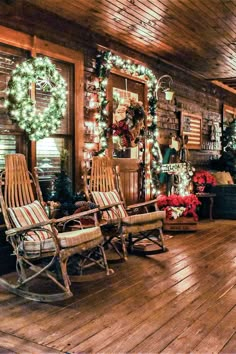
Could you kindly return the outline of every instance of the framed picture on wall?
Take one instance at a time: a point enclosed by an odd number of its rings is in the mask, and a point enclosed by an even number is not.
[[[202,121],[202,116],[197,114],[194,114],[183,111],[182,113],[181,111],[181,117],[180,132],[182,136],[188,135],[188,149],[192,149],[197,150],[201,149],[201,141]]]

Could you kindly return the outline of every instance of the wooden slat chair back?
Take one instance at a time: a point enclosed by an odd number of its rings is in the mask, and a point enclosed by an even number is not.
[[[5,185],[5,189],[4,194],[5,202],[7,207],[12,207],[21,206],[32,203],[35,200],[35,196],[33,192],[32,185],[33,182],[27,170],[26,159],[25,161],[24,155],[18,154],[6,155]]]
[[[110,192],[114,190],[118,192],[123,205],[126,205],[123,191],[120,176],[119,170],[119,166],[114,166],[112,159],[106,156],[101,157],[97,156],[93,157],[90,177],[89,182],[89,192]]]
[[[39,185],[38,180],[34,178],[32,174],[28,170],[26,160],[24,154],[11,154],[5,156],[5,170],[2,174],[2,183],[4,186],[4,200],[5,208],[3,208],[5,222],[7,229],[13,228],[9,219],[8,214],[4,212],[7,208],[11,208],[18,207],[29,204],[37,200],[43,205],[42,194]]]
[[[127,257],[125,246],[125,239],[128,239],[128,250],[133,251],[136,249],[142,250],[142,253],[149,254],[153,254],[166,250],[164,244],[162,228],[165,216],[165,212],[157,210],[157,205],[156,200],[140,203],[125,207],[124,198],[118,169],[113,167],[114,165],[112,159],[106,156],[101,157],[94,157],[92,161],[91,172],[89,184],[90,193],[94,202],[98,204],[101,209],[109,207],[108,202],[110,201],[112,213],[106,210],[104,213],[109,214],[111,218],[120,222],[120,232],[119,237],[121,240],[123,253],[121,254],[125,260]],[[114,246],[113,238],[118,236],[114,234],[108,238],[108,242]],[[151,206],[153,207],[154,211],[150,212],[148,211]],[[150,251],[147,250],[147,245],[154,246],[149,248]],[[146,246],[142,247],[141,248],[141,244]],[[86,195],[90,194],[87,191]],[[135,210],[135,215],[132,211]],[[134,215],[129,215],[130,212]]]
[[[85,186],[84,184],[85,193],[88,199],[96,203],[103,212],[104,217],[101,221],[103,233],[105,239],[104,243],[104,247],[111,246],[119,256],[120,259],[125,260],[127,259],[127,255],[125,243],[125,238],[121,231],[121,219],[116,198],[116,195],[112,192],[116,191],[120,191],[117,180],[118,176],[118,171],[116,171],[112,164],[112,160],[105,156],[103,157],[97,156],[93,157],[91,169],[89,177],[87,174],[87,171],[85,171],[84,180]],[[106,193],[113,193],[111,202],[104,202],[101,204],[94,196],[97,192]],[[121,240],[122,252],[117,246],[115,242],[112,241],[117,238]],[[113,212],[109,211],[110,207],[110,203],[114,204]],[[118,195],[119,201],[120,203],[120,198]],[[104,221],[106,224],[104,227]],[[126,211],[124,210],[124,211],[126,215]]]
[[[105,192],[115,190],[114,175],[112,164],[112,161],[108,158],[94,157],[93,159],[89,184],[89,190],[92,191],[98,191]]]
[[[25,156],[21,154],[12,154],[5,157],[6,168],[0,175],[0,205],[7,228],[6,235],[7,239],[12,245],[16,259],[16,268],[18,276],[16,283],[10,283],[3,278],[0,278],[0,286],[16,294],[32,300],[48,302],[62,300],[72,296],[70,287],[71,281],[81,281],[81,276],[68,276],[67,267],[67,263],[74,261],[78,270],[81,274],[86,267],[95,265],[108,275],[114,272],[108,268],[106,257],[103,247],[103,237],[96,218],[98,209],[83,212],[58,219],[49,219],[43,207],[43,202],[38,180],[36,175],[34,176],[28,171]],[[61,290],[49,294],[39,293],[31,289],[32,280],[40,278],[42,274],[47,277]],[[94,214],[95,226],[83,229],[82,225],[78,230],[58,232],[56,225],[64,226],[73,221],[79,223],[81,218],[89,216]],[[55,269],[53,274],[50,269]],[[42,288],[39,285],[37,289]]]

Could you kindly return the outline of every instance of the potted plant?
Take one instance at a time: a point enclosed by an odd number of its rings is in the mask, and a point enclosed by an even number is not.
[[[178,217],[185,216],[192,216],[196,222],[198,220],[198,216],[196,212],[197,206],[201,204],[199,200],[196,195],[192,194],[186,195],[188,196],[183,196],[175,194],[173,194],[169,196],[163,195],[161,195],[157,197],[157,204],[159,209],[161,210],[165,210],[168,219],[177,219]]]
[[[197,208],[201,203],[195,194],[191,194],[184,196],[174,194],[169,196],[163,195],[159,195],[157,198],[157,203],[159,210],[166,210],[166,219],[164,223],[163,227],[165,231],[197,231],[197,220],[198,222]]]
[[[201,193],[209,191],[211,188],[211,186],[215,186],[216,184],[216,179],[213,174],[212,175],[209,171],[203,170],[199,170],[201,171],[196,171],[193,176],[193,182],[195,187],[195,191],[199,193]]]

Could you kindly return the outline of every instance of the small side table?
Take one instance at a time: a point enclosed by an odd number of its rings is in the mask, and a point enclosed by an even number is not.
[[[199,199],[204,198],[209,199],[210,203],[209,204],[209,218],[212,222],[213,218],[212,213],[214,202],[214,197],[217,195],[214,193],[196,193],[196,195]]]

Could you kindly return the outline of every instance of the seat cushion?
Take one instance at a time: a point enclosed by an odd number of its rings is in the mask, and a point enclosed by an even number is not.
[[[121,202],[120,196],[116,190],[112,190],[114,191],[104,192],[92,192],[92,196],[94,200],[95,203],[101,207],[103,206],[107,206],[112,204]],[[112,207],[112,208],[108,210],[103,212],[102,218],[107,221],[122,218],[127,216],[127,212],[122,204],[121,204],[116,207]]]
[[[55,244],[53,238],[50,238],[40,241],[25,240],[21,243],[19,247],[20,249],[24,254],[25,255],[29,257],[38,257],[42,255],[44,253],[50,253],[55,251]]]
[[[15,227],[22,227],[46,221],[50,220],[49,219],[45,211],[38,200],[34,201],[34,202],[24,206],[11,208],[8,208],[9,215]],[[30,231],[26,233],[25,239],[29,241],[42,241],[51,238],[50,232],[38,230],[36,231]],[[53,232],[51,225],[47,225],[43,227],[51,232]]]
[[[95,241],[95,245],[103,240],[103,238],[100,227],[92,227],[90,228],[80,230],[76,230],[68,232],[59,233],[58,236],[59,242],[61,246],[61,247],[65,248],[72,247],[80,245],[86,245],[87,243],[91,243],[91,241]]]
[[[93,228],[71,231],[69,232],[59,233],[57,237],[58,237],[59,243],[62,248],[68,248],[75,247],[80,249],[77,251],[84,251],[88,249],[92,249],[103,242],[103,238],[100,227],[91,227]],[[55,251],[55,246],[54,242],[52,238],[41,241],[23,241],[21,247],[28,256],[32,256],[36,257],[44,253],[51,252]]]
[[[165,211],[157,211],[153,212],[148,212],[150,213],[131,215],[126,217],[122,219],[122,223],[123,229],[124,232],[129,233],[142,232],[162,227],[162,223],[166,216],[166,215]]]

